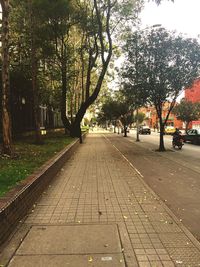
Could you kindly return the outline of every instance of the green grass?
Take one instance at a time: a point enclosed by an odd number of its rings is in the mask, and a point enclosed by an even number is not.
[[[35,145],[30,137],[20,141],[15,141],[14,145],[16,157],[13,159],[0,156],[0,196],[2,196],[8,191],[23,180],[37,169],[44,163],[53,156],[74,140],[74,139],[66,136],[61,133],[55,133],[47,136],[43,136],[44,140],[44,145]]]

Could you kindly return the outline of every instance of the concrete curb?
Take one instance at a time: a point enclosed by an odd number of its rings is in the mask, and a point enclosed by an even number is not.
[[[28,210],[32,207],[35,202],[50,182],[55,176],[63,165],[73,154],[76,149],[79,145],[79,141],[77,138],[74,142],[69,145],[39,168],[36,172],[29,176],[21,183],[14,188],[9,192],[2,198],[0,200],[0,246],[6,241],[17,225],[22,218],[26,215]],[[83,138],[86,136],[84,134]]]

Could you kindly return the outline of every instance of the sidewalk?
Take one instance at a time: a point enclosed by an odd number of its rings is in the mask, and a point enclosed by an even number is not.
[[[14,238],[5,250],[3,259],[12,252],[12,257],[8,265],[10,267],[55,266],[62,267],[66,266],[73,267],[131,267],[135,266],[148,267],[170,267],[174,266],[195,267],[200,266],[200,245],[150,189],[146,186],[137,172],[112,144],[102,134],[90,134],[74,155],[64,166],[53,182],[38,201],[19,229]]]

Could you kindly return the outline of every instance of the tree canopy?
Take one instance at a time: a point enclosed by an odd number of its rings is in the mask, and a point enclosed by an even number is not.
[[[198,120],[200,117],[200,103],[198,102],[194,103],[185,99],[182,99],[181,102],[174,107],[173,112],[177,117],[177,119],[182,120],[186,125],[186,132],[188,129],[189,123],[194,120]]]
[[[199,75],[200,63],[200,46],[197,40],[182,37],[181,35],[177,35],[173,32],[168,31],[163,28],[153,29],[154,28],[143,31],[137,31],[130,35],[126,47],[127,54],[126,63],[124,67],[124,77],[125,89],[134,100],[140,104],[144,103],[154,105],[159,119],[160,127],[160,142],[159,151],[165,151],[163,137],[164,131],[164,127],[180,93],[185,87],[190,85]],[[170,102],[169,108],[166,117],[163,117],[163,109],[167,101]]]
[[[9,72],[18,73],[22,71],[29,87],[31,87],[27,89],[31,92],[29,101],[33,104],[34,110],[36,137],[40,138],[40,128],[39,111],[41,104],[49,107],[49,109],[56,108],[61,111],[63,124],[71,136],[81,136],[80,127],[80,123],[86,111],[96,100],[106,76],[108,68],[113,52],[113,35],[116,41],[120,31],[123,32],[128,20],[128,25],[133,24],[137,18],[138,13],[144,4],[144,0],[129,0],[125,1],[117,0],[78,0],[74,1],[68,0],[60,0],[56,1],[46,0],[43,1],[39,0],[22,1],[16,0],[0,0],[3,16],[2,47],[1,52],[3,61],[2,76],[3,83],[2,100],[3,137],[3,153],[11,154],[12,147],[11,126],[9,110],[10,96],[9,90],[11,89],[11,96],[14,91],[9,84]],[[159,4],[162,1],[155,1]]]

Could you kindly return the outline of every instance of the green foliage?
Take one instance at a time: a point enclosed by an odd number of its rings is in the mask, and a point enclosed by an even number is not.
[[[65,136],[63,133],[53,134],[45,137],[45,144],[41,146],[36,145],[32,144],[33,140],[29,138],[28,140],[19,141],[15,143],[15,152],[17,156],[15,159],[4,157],[0,157],[0,197],[21,181],[31,174],[37,169],[44,163],[71,142],[73,141],[73,139]]]
[[[112,100],[107,101],[102,107],[98,120],[100,120],[102,122],[108,121],[113,123],[114,125],[115,123],[115,121],[118,120],[125,126],[127,126],[132,123],[133,119],[132,113],[130,110],[130,106],[125,102],[117,100]]]
[[[182,89],[186,86],[190,85],[195,78],[199,76],[200,58],[200,47],[198,43],[195,39],[185,39],[181,36],[177,36],[173,33],[171,33],[162,28],[155,30],[153,29],[144,33],[137,32],[133,34],[127,42],[128,55],[127,57],[128,61],[124,71],[126,90],[142,103],[143,102],[148,102],[157,106],[164,103],[168,98],[175,100]]]
[[[196,39],[183,38],[181,35],[177,35],[173,32],[169,32],[163,28],[153,29],[153,28],[145,31],[133,33],[127,41],[127,56],[126,65],[124,69],[125,92],[128,91],[128,94],[134,102],[136,106],[147,103],[155,105],[160,124],[160,150],[164,150],[163,135],[164,128],[170,113],[175,105],[176,99],[182,90],[187,87],[199,76],[200,64],[200,46]],[[163,109],[165,105],[170,99],[171,103],[166,116],[163,121]]]
[[[138,112],[138,114],[134,116],[134,123],[135,121],[136,123],[137,119],[139,124],[143,123],[143,122],[145,118],[145,114],[141,112]]]
[[[181,100],[180,104],[179,104],[174,107],[173,112],[177,117],[177,119],[181,120],[186,123],[186,131],[189,123],[194,120],[198,120],[200,117],[200,103],[194,103],[185,99],[184,99],[182,100]]]

